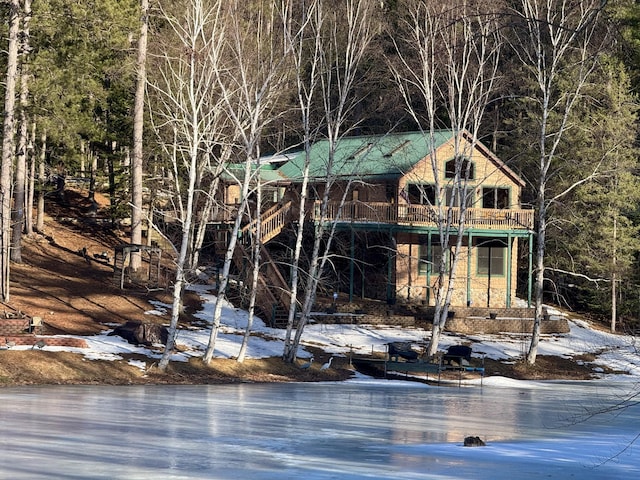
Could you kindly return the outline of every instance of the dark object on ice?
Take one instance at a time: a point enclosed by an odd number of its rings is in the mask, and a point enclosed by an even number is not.
[[[135,321],[130,321],[116,328],[110,335],[118,335],[125,339],[130,343],[138,345],[166,344],[168,336],[168,330],[164,326],[151,323],[143,323]]]
[[[467,447],[475,447],[486,446],[485,442],[477,436],[469,436],[464,439],[464,446]]]
[[[453,345],[448,348],[446,352],[443,356],[443,362],[450,364],[454,360],[458,365],[462,366],[462,360],[470,361],[472,351],[471,347],[463,345]]]
[[[408,361],[415,361],[418,357],[418,353],[411,349],[411,344],[408,342],[392,342],[388,344],[388,348],[389,358],[393,360],[394,356],[397,362],[399,356],[400,357]]]

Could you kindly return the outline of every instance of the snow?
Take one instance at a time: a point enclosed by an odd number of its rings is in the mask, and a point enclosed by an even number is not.
[[[569,318],[570,332],[565,334],[541,335],[538,355],[554,355],[568,358],[585,354],[594,355],[594,375],[609,379],[637,381],[640,377],[640,357],[636,340],[633,336],[614,334],[592,328],[583,320]],[[419,328],[405,328],[396,326],[328,324],[311,324],[305,327],[298,356],[301,360],[312,356],[304,346],[312,346],[334,355],[367,354],[373,351],[384,352],[386,343],[393,341],[425,342],[430,336],[430,331]],[[480,334],[463,336],[447,332],[441,336],[440,350],[463,341],[472,345],[474,357],[482,357],[505,361],[515,361],[526,353],[529,345],[529,335],[511,333],[499,335]],[[202,356],[207,346],[216,298],[209,285],[193,285],[189,287],[202,297],[204,308],[195,316],[202,320],[203,328],[178,329],[176,341],[181,351],[173,355],[172,361],[186,361],[192,357]],[[88,343],[88,348],[78,348],[46,346],[45,350],[54,351],[66,350],[84,354],[87,359],[119,360],[125,354],[141,354],[157,360],[161,355],[162,345],[149,348],[130,344],[120,337],[110,335],[111,330],[101,334],[89,337],[81,337]],[[238,354],[248,320],[248,313],[226,302],[222,309],[221,326],[216,342],[215,357],[232,358]],[[253,329],[247,352],[247,358],[264,358],[282,355],[285,330],[268,327],[262,319],[255,317],[253,324]],[[168,322],[171,305],[153,301],[154,308],[145,313],[150,315],[166,317]],[[604,375],[604,366],[621,373]],[[548,312],[553,315],[563,314],[549,307]],[[144,362],[135,362],[140,368],[144,368]],[[15,349],[32,347],[15,345]],[[496,382],[485,377],[484,381]]]

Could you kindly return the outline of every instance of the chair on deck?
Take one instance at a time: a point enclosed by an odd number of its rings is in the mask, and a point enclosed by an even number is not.
[[[452,364],[452,362],[456,362],[458,366],[463,366],[463,361],[469,362],[471,358],[472,348],[468,346],[462,345],[454,345],[449,347],[446,352],[443,356],[443,363]]]
[[[399,357],[411,362],[418,359],[419,354],[411,348],[411,344],[408,342],[392,342],[388,344],[388,351],[390,360],[395,359],[397,362]]]

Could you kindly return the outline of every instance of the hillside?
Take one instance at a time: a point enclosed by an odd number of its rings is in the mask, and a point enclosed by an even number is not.
[[[51,201],[47,204],[44,234],[23,239],[22,263],[13,263],[11,267],[11,294],[9,306],[33,316],[40,316],[44,321],[49,333],[64,333],[80,335],[94,334],[129,320],[150,320],[143,315],[150,307],[149,300],[166,298],[166,292],[139,293],[121,290],[113,280],[112,258],[114,246],[127,242],[126,232],[102,226],[86,214],[90,205],[89,200],[78,191],[68,190],[66,195],[67,207]],[[106,252],[111,259],[110,263],[93,256]],[[106,208],[106,201],[100,195],[99,204]],[[82,255],[85,248],[87,255]]]
[[[22,263],[12,263],[10,301],[2,306],[5,312],[21,312],[27,315],[41,317],[45,324],[43,335],[72,335],[91,336],[132,320],[163,323],[168,319],[144,314],[155,307],[150,302],[171,303],[171,289],[152,291],[143,290],[121,290],[113,279],[113,247],[128,242],[128,232],[103,226],[89,215],[91,204],[85,192],[67,189],[64,203],[47,201],[44,232],[22,240]],[[336,370],[319,378],[316,373],[303,372],[294,366],[284,365],[279,359],[247,360],[242,366],[233,360],[215,359],[210,368],[197,361],[172,364],[167,374],[160,374],[154,366],[154,359],[140,359],[133,355],[122,355],[122,361],[86,361],[85,356],[75,353],[13,348],[0,350],[0,385],[64,383],[95,383],[118,384],[141,383],[223,383],[241,380],[263,381],[316,380],[320,378],[340,379],[348,376],[349,372]],[[182,325],[189,325],[200,306],[200,299],[195,293],[186,292]],[[99,208],[96,218],[107,215],[108,202],[102,195],[95,195]],[[131,359],[146,361],[149,366],[145,371],[130,364]],[[164,254],[163,267],[170,273],[172,258]],[[111,263],[93,257],[104,252],[111,256]]]

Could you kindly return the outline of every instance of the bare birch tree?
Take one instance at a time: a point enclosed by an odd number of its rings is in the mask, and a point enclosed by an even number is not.
[[[337,181],[335,159],[340,139],[346,135],[354,125],[347,126],[346,123],[360,99],[353,92],[370,44],[376,33],[374,15],[379,3],[366,0],[347,0],[337,7],[329,2],[318,1],[316,5],[317,10],[310,20],[312,31],[320,32],[316,38],[318,42],[319,93],[323,116],[322,129],[326,131],[326,139],[328,143],[328,152],[319,217],[316,221],[316,233],[310,257],[309,270],[304,274],[307,276],[306,287],[295,329],[287,328],[283,358],[285,362],[291,363],[295,361],[304,330],[309,320],[321,275],[325,267],[340,214],[340,207],[333,223],[328,221],[328,207],[333,188]],[[352,183],[355,179],[352,175],[343,187],[340,205],[343,205]],[[357,172],[357,165],[352,169]]]
[[[521,0],[513,12],[517,20],[514,27],[513,50],[535,86],[530,99],[537,118],[537,136],[536,221],[535,278],[534,283],[535,317],[531,340],[526,359],[529,364],[535,364],[540,337],[541,322],[543,317],[543,301],[545,266],[545,248],[549,206],[588,179],[589,175],[550,198],[547,194],[548,182],[553,175],[559,174],[557,156],[561,140],[569,128],[570,115],[598,61],[594,44],[600,40],[598,36],[598,20],[602,9],[606,3],[601,0],[590,0],[577,2],[568,0]]]
[[[440,337],[445,327],[454,287],[457,266],[460,256],[466,223],[466,211],[469,206],[471,170],[470,156],[477,142],[482,119],[496,79],[501,43],[496,12],[489,11],[482,2],[455,1],[444,4],[428,0],[410,1],[407,10],[407,26],[408,36],[397,49],[400,65],[391,67],[405,100],[407,111],[428,139],[430,165],[435,181],[435,201],[434,208],[439,237],[443,253],[438,259],[434,301],[435,305],[432,332],[426,354],[432,356],[437,352]],[[450,185],[443,183],[441,174],[445,159],[436,156],[435,132],[442,128],[450,129],[453,135],[455,170]],[[460,214],[454,222],[453,208],[459,209]]]
[[[323,17],[321,8],[318,1],[312,1],[308,6],[303,6],[298,30],[288,30],[287,41],[291,43],[292,49],[299,108],[303,135],[304,164],[302,168],[302,177],[298,210],[296,238],[291,263],[291,291],[283,354],[283,359],[294,358],[291,354],[292,345],[291,341],[298,301],[298,292],[300,280],[300,259],[303,241],[307,208],[311,144],[315,134],[315,130],[312,126],[311,121],[312,110],[319,83],[319,63]]]
[[[220,16],[220,2],[207,2],[203,0],[191,0],[177,11],[173,5],[160,5],[162,20],[169,28],[172,44],[166,45],[158,59],[158,79],[149,83],[157,97],[158,104],[155,114],[159,121],[155,126],[159,132],[170,132],[171,142],[160,140],[160,144],[166,155],[171,159],[177,192],[177,212],[182,235],[176,265],[169,336],[159,367],[163,371],[168,365],[175,342],[184,289],[186,284],[186,268],[188,253],[192,245],[192,226],[195,204],[194,199],[201,162],[208,159],[211,145],[207,143],[216,124],[217,94],[215,78],[215,68],[206,61],[212,51],[221,48],[224,31]],[[186,176],[184,191],[179,187]]]
[[[244,163],[244,176],[239,183],[241,190],[240,204],[229,239],[213,314],[213,325],[204,358],[204,363],[209,363],[213,357],[228,281],[228,277],[244,212],[250,213],[247,205],[251,182],[260,172],[260,140],[264,128],[277,117],[278,112],[274,111],[275,102],[283,92],[283,86],[289,75],[288,62],[290,47],[283,40],[283,31],[288,14],[287,2],[256,1],[253,5],[239,0],[227,1],[226,18],[228,26],[229,59],[225,70],[220,70],[217,79],[226,114],[230,120]],[[259,267],[260,238],[254,234],[254,271],[253,282]],[[255,303],[256,288],[249,293],[253,296],[249,303]],[[260,211],[260,204],[256,204],[256,211]],[[247,348],[243,345],[242,358]],[[251,311],[249,325],[253,316]]]

